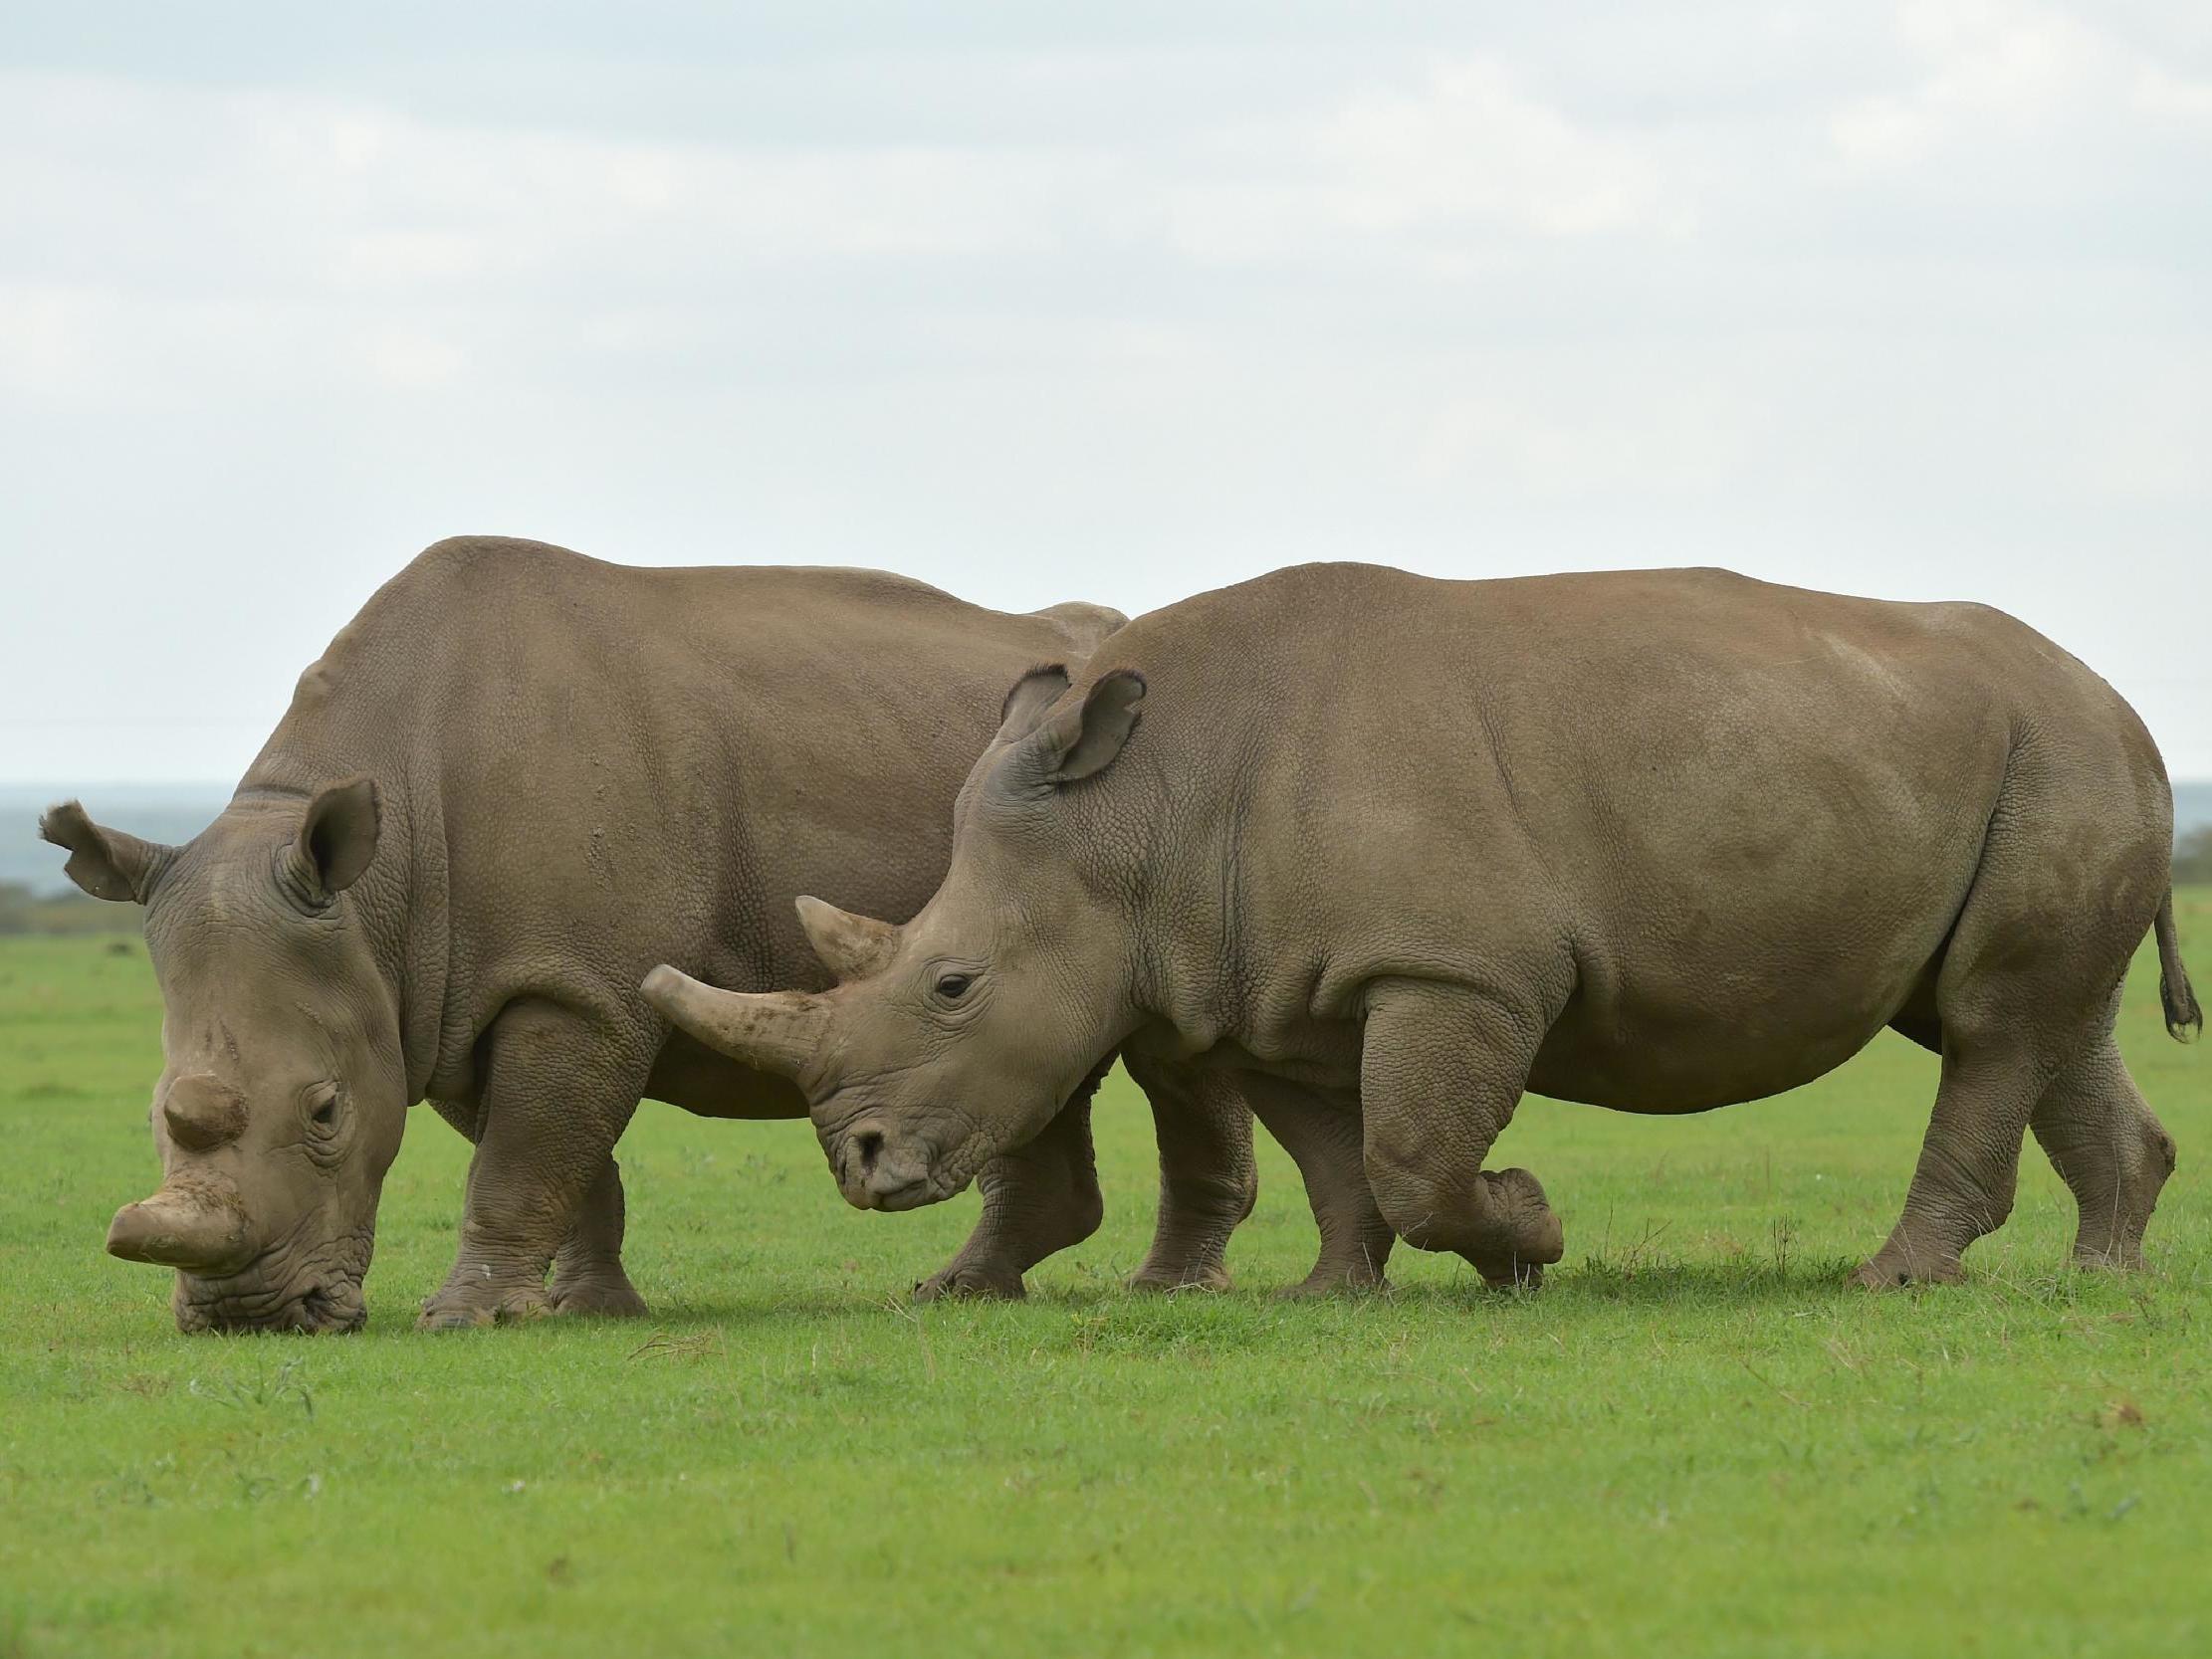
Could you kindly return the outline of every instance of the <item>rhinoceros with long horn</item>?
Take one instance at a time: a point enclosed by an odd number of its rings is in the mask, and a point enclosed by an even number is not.
[[[2169,1029],[2202,1024],[2177,948],[2170,893],[2171,794],[2152,738],[2111,687],[2028,626],[1980,605],[1883,603],[1777,586],[1719,571],[1651,571],[1449,583],[1360,564],[1286,570],[1153,612],[1111,636],[1081,672],[1026,676],[960,795],[949,874],[907,925],[837,924],[868,942],[865,974],[832,990],[733,995],[659,968],[646,996],[707,1043],[798,1083],[840,1188],[854,1204],[900,1208],[944,1199],[1048,1124],[1064,1095],[1115,1047],[1226,1071],[1307,1172],[1345,1197],[1375,1251],[1391,1238],[1460,1254],[1492,1281],[1526,1281],[1563,1254],[1563,1228],[1534,1175],[1485,1163],[1524,1090],[1637,1113],[1681,1114],[1780,1093],[1834,1069],[1888,1026],[1943,1056],[1934,1113],[1898,1225],[1861,1271],[1869,1286],[1956,1277],[1962,1252],[2009,1213],[2024,1133],[2032,1129],[2080,1204],[2077,1260],[2130,1267],[2175,1152],[2113,1045],[2117,986],[2139,941],[2155,932]]]
[[[182,1329],[347,1330],[359,1326],[378,1198],[411,1103],[426,1099],[476,1143],[455,1267],[422,1315],[435,1328],[541,1313],[641,1313],[621,1260],[624,1196],[612,1149],[642,1096],[717,1118],[798,1118],[806,1103],[781,1076],[729,1060],[671,1029],[636,993],[644,969],[672,954],[731,987],[824,982],[782,897],[808,887],[891,917],[911,914],[943,873],[952,803],[1007,680],[1039,661],[1084,653],[1122,618],[1097,605],[1001,615],[894,575],[832,568],[623,568],[535,542],[475,536],[435,544],[380,590],[301,679],[292,705],[219,819],[186,846],[157,846],[96,823],[73,801],[46,814],[42,833],[69,851],[68,875],[97,898],[138,903],[164,1005],[163,1068],[150,1108],[163,1184],[115,1216],[107,1244],[116,1256],[175,1268],[173,1311]],[[1161,1224],[1142,1284],[1220,1283],[1222,1244],[1252,1201],[1248,1117],[1221,1080],[1139,1061],[1139,1077],[1164,1109]],[[926,1289],[1019,1294],[1023,1270],[1098,1224],[1085,1077],[1053,1128],[986,1175],[990,1197],[974,1237]],[[816,945],[849,968],[856,942],[817,931]]]

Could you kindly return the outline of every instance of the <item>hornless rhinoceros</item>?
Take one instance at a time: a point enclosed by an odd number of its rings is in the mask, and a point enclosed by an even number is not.
[[[164,1184],[114,1217],[111,1252],[178,1268],[172,1305],[180,1328],[358,1328],[378,1195],[411,1103],[426,1098],[476,1144],[456,1265],[422,1315],[432,1328],[540,1312],[641,1313],[619,1258],[625,1214],[613,1146],[643,1095],[713,1118],[803,1117],[797,1091],[673,1034],[635,992],[644,969],[670,954],[735,987],[803,983],[816,971],[782,895],[806,886],[886,914],[910,915],[942,875],[959,781],[991,736],[998,693],[1027,666],[1088,651],[1121,617],[1078,604],[1027,616],[993,613],[899,576],[830,568],[622,568],[540,543],[489,537],[438,542],[381,589],[302,678],[290,709],[218,820],[185,847],[160,847],[96,825],[72,802],[42,821],[79,885],[100,898],[138,901],[164,1004],[164,1067],[150,1111]],[[1248,1117],[1217,1081],[1139,1060],[1138,1076],[1166,1111],[1160,1230],[1140,1283],[1219,1282],[1221,1245],[1252,1199]],[[1051,1131],[986,1175],[986,1212],[964,1251],[927,1288],[1020,1293],[1022,1270],[1092,1231],[1100,1212],[1081,1078]]]
[[[1351,1216],[1371,1190],[1360,1243],[1373,1261],[1395,1232],[1506,1282],[1562,1256],[1563,1229],[1528,1171],[1481,1167],[1524,1089],[1637,1113],[1687,1113],[1776,1094],[1829,1072],[1888,1025],[1943,1055],[1934,1114],[1899,1224],[1860,1275],[1869,1286],[1957,1276],[1961,1252],[2009,1213],[2023,1133],[2030,1125],[2080,1204],[2077,1260],[2130,1266],[2174,1152],[2113,1046],[2115,993],[2133,948],[2155,927],[2168,1028],[2201,1023],[2175,944],[2169,886],[2171,798],[2152,739],[2109,686],[2022,623],[1980,605],[1877,603],[1694,569],[1447,583],[1366,565],[1286,569],[1144,616],[1105,641],[1081,676],[1028,675],[961,794],[947,880],[906,927],[847,921],[880,936],[874,970],[825,993],[724,994],[658,968],[647,997],[714,1047],[795,1078],[847,1199],[902,1207],[952,1196],[992,1157],[1035,1135],[1097,1059],[1117,1047],[1232,1069],[1261,1118]]]

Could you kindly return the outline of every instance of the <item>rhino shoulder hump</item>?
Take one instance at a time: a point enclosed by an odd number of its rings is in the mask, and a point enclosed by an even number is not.
[[[1083,601],[1066,601],[1029,613],[1034,616],[1055,623],[1077,649],[1087,654],[1109,635],[1128,624],[1129,617],[1111,607]]]

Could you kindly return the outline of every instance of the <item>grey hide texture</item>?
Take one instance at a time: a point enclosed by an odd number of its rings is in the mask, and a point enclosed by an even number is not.
[[[109,1248],[177,1269],[174,1313],[184,1329],[355,1329],[380,1190],[411,1102],[427,1099],[476,1144],[454,1271],[422,1315],[427,1326],[470,1325],[548,1311],[634,1315],[644,1308],[622,1269],[623,1195],[611,1149],[642,1096],[721,1118],[799,1118],[806,1102],[791,1085],[671,1033],[635,988],[653,963],[674,958],[722,987],[827,985],[788,900],[801,890],[892,920],[911,916],[943,876],[956,789],[993,732],[1005,685],[1037,662],[1080,661],[1121,616],[1076,603],[1029,616],[997,614],[897,576],[841,568],[624,568],[531,541],[465,536],[431,546],[381,589],[301,679],[292,705],[219,820],[187,846],[161,848],[98,826],[73,802],[48,813],[43,832],[71,850],[70,875],[96,896],[139,903],[167,1017],[151,1122],[165,1176],[154,1196],[117,1214]],[[1223,1079],[1170,1066],[1154,1076],[1164,1113],[1163,1217],[1145,1283],[1219,1283],[1222,1245],[1252,1200],[1248,1116]],[[966,1249],[924,1289],[1021,1294],[1021,1271],[1097,1225],[1086,1067],[1046,1132],[987,1170],[985,1215]]]
[[[2031,1128],[2080,1202],[2079,1261],[2131,1266],[2175,1149],[2122,1067],[2112,1036],[2116,991],[2133,949],[2156,926],[2168,1022],[2177,1035],[2199,1018],[2172,933],[2169,788],[2150,736],[2110,686],[2029,627],[1981,605],[1885,603],[1776,586],[1716,570],[1621,572],[1458,583],[1340,563],[1289,569],[1165,608],[1114,633],[1075,674],[1026,676],[961,795],[947,880],[860,976],[830,992],[734,997],[657,975],[652,998],[709,1040],[794,1076],[847,1199],[893,1209],[943,1199],[1041,1129],[1102,1054],[1228,1075],[1300,1162],[1324,1225],[1319,1283],[1373,1283],[1392,1238],[1460,1254],[1494,1282],[1530,1281],[1563,1253],[1563,1227],[1529,1171],[1484,1167],[1524,1089],[1636,1113],[1686,1113],[1767,1096],[1822,1076],[1889,1025],[1942,1055],[1940,1091],[1900,1222],[1861,1272],[1869,1286],[1957,1276],[1961,1251],[2009,1213],[2023,1135]]]

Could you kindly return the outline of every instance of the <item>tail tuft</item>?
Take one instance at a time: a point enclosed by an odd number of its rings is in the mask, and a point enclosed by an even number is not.
[[[2204,1017],[2182,962],[2176,933],[2171,893],[2169,889],[2157,913],[2154,925],[2160,963],[2159,990],[2166,1028],[2175,1041],[2188,1042],[2203,1031]]]

